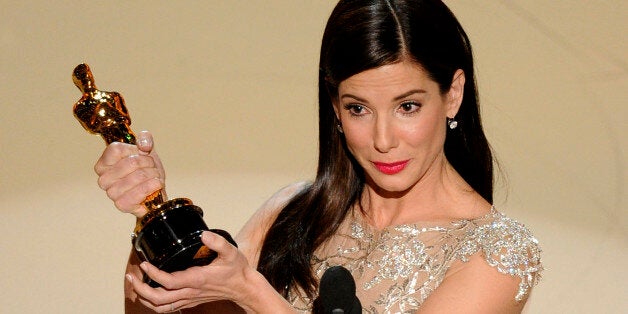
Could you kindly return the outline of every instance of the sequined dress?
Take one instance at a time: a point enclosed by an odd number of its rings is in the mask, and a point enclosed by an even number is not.
[[[329,267],[340,265],[350,270],[356,282],[358,297],[363,305],[363,313],[412,313],[417,310],[434,289],[438,287],[444,278],[447,271],[455,261],[467,261],[472,254],[480,253],[487,263],[505,275],[518,277],[520,281],[518,293],[512,297],[521,301],[539,279],[542,268],[538,242],[526,227],[492,208],[490,213],[475,219],[461,220],[442,226],[435,224],[412,224],[393,226],[380,230],[376,230],[365,222],[360,214],[350,214],[333,237],[314,253],[313,268],[319,279]],[[297,289],[290,292],[288,298],[294,308],[303,313],[310,313],[312,300],[304,296],[303,292]]]

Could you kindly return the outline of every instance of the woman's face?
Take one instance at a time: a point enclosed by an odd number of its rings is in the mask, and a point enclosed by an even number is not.
[[[441,93],[437,83],[429,78],[420,65],[405,61],[361,72],[341,82],[338,88],[338,97],[334,102],[334,108],[341,123],[348,148],[365,172],[367,183],[375,188],[390,192],[405,192],[424,179],[439,173],[445,163],[443,148],[446,134],[446,117],[455,117],[461,101],[465,75],[460,70],[455,73],[451,89],[445,94]]]

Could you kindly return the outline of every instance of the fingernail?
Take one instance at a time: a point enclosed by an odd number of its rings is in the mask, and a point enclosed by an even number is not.
[[[128,282],[132,283],[133,282],[133,278],[130,274],[126,274],[125,276]]]
[[[202,235],[205,239],[206,241],[211,242],[213,240],[213,236],[214,236],[212,232],[206,231],[204,231]]]
[[[147,266],[146,262],[143,262],[139,265],[142,270],[147,271]]]
[[[152,137],[148,131],[141,131],[139,135],[137,140],[137,144],[142,147],[145,148],[150,148],[152,145]]]
[[[140,137],[140,139],[138,141],[138,145],[144,148],[150,147],[151,143],[149,138],[145,137]]]

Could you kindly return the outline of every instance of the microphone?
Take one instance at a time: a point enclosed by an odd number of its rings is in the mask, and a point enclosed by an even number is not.
[[[319,286],[319,297],[315,300],[314,309],[314,313],[327,314],[362,314],[362,307],[360,302],[356,295],[356,284],[350,272],[345,268],[341,266],[333,266],[325,271],[321,279]]]

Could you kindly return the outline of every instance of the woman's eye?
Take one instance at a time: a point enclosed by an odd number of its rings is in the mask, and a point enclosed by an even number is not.
[[[422,106],[418,103],[414,102],[405,102],[401,104],[399,108],[403,114],[411,114],[417,112],[421,107]]]
[[[344,108],[349,111],[350,114],[354,116],[358,116],[362,115],[366,113],[366,110],[364,106],[356,104],[348,104],[350,105],[346,105]]]

